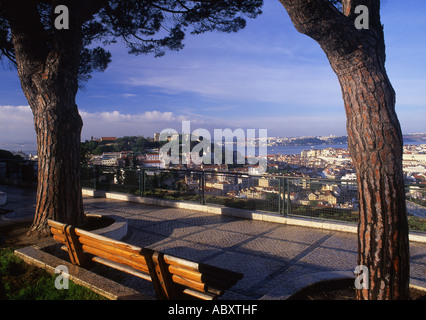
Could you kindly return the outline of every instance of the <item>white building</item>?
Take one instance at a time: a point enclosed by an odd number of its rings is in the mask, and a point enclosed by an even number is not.
[[[342,188],[346,188],[346,190],[355,190],[357,189],[356,180],[356,173],[348,173],[341,178],[342,182]]]
[[[143,162],[143,166],[146,167],[150,167],[154,168],[163,169],[165,168],[165,163],[163,159],[162,161],[160,154],[156,153],[152,153],[150,154],[146,154],[146,157],[144,161]]]
[[[403,156],[403,161],[411,162],[412,164],[420,162],[421,163],[426,163],[426,154],[406,153],[404,153]]]
[[[254,166],[249,166],[248,169],[248,174],[251,175],[263,175],[265,172],[266,170],[267,169],[261,166],[256,165]]]

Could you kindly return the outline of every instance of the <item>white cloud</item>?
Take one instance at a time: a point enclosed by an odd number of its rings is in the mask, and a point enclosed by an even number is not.
[[[199,60],[184,62],[180,65],[158,64],[152,67],[142,66],[133,66],[133,70],[122,82],[132,87],[151,87],[168,94],[193,93],[206,97],[224,99],[223,100],[269,102],[287,104],[314,104],[341,105],[341,93],[337,79],[328,65],[294,66],[290,64],[282,65],[267,65],[240,63],[233,61],[225,62],[208,62]],[[136,68],[141,68],[140,72],[134,72]]]
[[[137,97],[137,95],[135,94],[126,93],[121,95],[126,98],[130,98]]]
[[[118,111],[108,112],[101,112],[93,113],[81,110],[79,111],[84,123],[82,134],[82,139],[88,139],[92,136],[96,137],[107,136],[114,136],[139,135],[150,136],[152,137],[154,132],[158,132],[173,125],[179,124],[185,117],[181,115],[176,115],[171,112],[161,112],[156,110],[148,111],[142,113],[134,114],[122,113]]]
[[[0,141],[24,141],[35,140],[35,136],[36,137],[34,128],[32,111],[29,106],[14,106],[7,105],[3,106],[0,106]]]
[[[268,129],[268,136],[298,136],[309,135],[346,134],[346,120],[343,112],[337,113],[299,115],[286,115],[278,117],[267,114],[255,117],[245,116],[230,117],[224,118],[219,116],[209,116],[191,113],[179,114],[171,112],[161,112],[157,110],[152,110],[137,114],[123,113],[119,111],[105,112],[91,112],[80,110],[84,124],[82,132],[82,140],[90,139],[90,137],[143,135],[152,137],[154,133],[171,127],[181,133],[183,120],[190,121],[190,128],[191,132],[199,128],[205,128],[213,134],[214,129],[232,129],[240,128],[244,130],[251,129]],[[0,142],[16,142],[35,141],[35,134],[32,113],[28,106],[0,106]],[[415,120],[409,111],[397,110],[400,119],[403,132],[425,132],[424,121],[425,116],[423,108],[418,108]]]
[[[176,115],[171,112],[162,112],[154,110],[136,114],[126,114],[118,111],[94,113],[80,110],[80,114],[84,124],[82,132],[82,138],[87,140],[91,136],[114,136],[137,135],[153,136],[153,133],[168,127],[173,126],[180,125],[181,121],[187,119],[181,115]],[[0,141],[7,142],[35,141],[36,137],[31,109],[27,106],[0,106]]]

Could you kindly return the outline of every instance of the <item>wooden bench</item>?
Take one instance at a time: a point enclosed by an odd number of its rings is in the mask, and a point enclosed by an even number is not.
[[[173,256],[146,248],[142,248],[102,236],[68,225],[51,220],[47,220],[55,240],[65,245],[63,249],[68,251],[71,262],[76,265],[86,267],[93,262],[99,263],[133,275],[152,282],[158,299],[195,299],[211,300],[217,298],[243,278],[243,274]]]

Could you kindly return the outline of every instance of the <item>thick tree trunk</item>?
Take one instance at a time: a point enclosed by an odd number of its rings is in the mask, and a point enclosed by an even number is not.
[[[358,228],[358,264],[366,266],[369,273],[369,288],[356,291],[359,299],[408,299],[409,273],[409,256],[408,227],[406,211],[404,183],[402,165],[403,141],[399,123],[395,111],[395,94],[389,81],[381,68],[377,68],[378,64],[373,63],[368,66],[363,65],[348,73],[337,72],[342,89],[347,117],[347,127],[349,148],[353,162],[356,168],[360,211]]]
[[[69,94],[66,88],[59,88],[58,92],[44,91],[43,98],[37,95],[37,99],[45,101],[33,107],[35,129],[37,133],[38,157],[38,181],[37,198],[35,219],[31,228],[32,231],[45,231],[47,219],[52,219],[74,225],[82,226],[83,220],[83,207],[80,180],[80,137],[82,122],[73,99]]]
[[[25,10],[21,10],[23,5],[18,2],[9,1],[6,6],[11,27],[18,73],[23,91],[33,112],[35,128],[37,134],[38,156],[38,184],[35,216],[31,231],[42,233],[47,233],[47,219],[53,219],[62,222],[82,226],[84,218],[80,180],[80,139],[82,123],[75,101],[78,88],[78,79],[80,55],[82,46],[81,23],[76,14],[70,21],[70,30],[52,30],[48,33],[41,24],[36,1],[25,1]],[[70,12],[75,7],[69,2]]]
[[[33,112],[35,128],[37,135],[38,157],[38,183],[35,218],[30,231],[45,232],[47,227],[47,219],[53,219],[57,221],[64,222],[78,226],[82,226],[84,217],[80,179],[81,172],[80,163],[80,147],[82,123],[75,100],[75,96],[77,91],[76,76],[70,73],[66,62],[68,58],[56,58],[41,74],[31,75],[31,86],[23,88]]]
[[[347,128],[349,149],[356,169],[360,211],[358,235],[358,264],[366,267],[368,271],[368,287],[357,291],[357,299],[409,299],[409,247],[404,185],[402,166],[403,141],[399,122],[395,110],[395,93],[387,76],[385,68],[385,47],[382,26],[380,22],[380,2],[375,0],[342,0],[342,13],[325,0],[280,0],[298,31],[311,37],[320,44],[340,82],[347,118]],[[354,27],[355,7],[360,4],[366,5],[369,10],[369,30],[359,30]]]

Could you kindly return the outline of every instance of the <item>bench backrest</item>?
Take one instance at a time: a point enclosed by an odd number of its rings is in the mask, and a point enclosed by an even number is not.
[[[191,297],[206,300],[215,299],[243,278],[243,274],[173,256],[147,248],[143,248],[135,246],[99,235],[68,225],[51,220],[47,220],[54,239],[67,247],[63,248],[68,252],[72,263],[83,267],[94,261],[136,276],[152,282],[158,299],[183,299]]]

